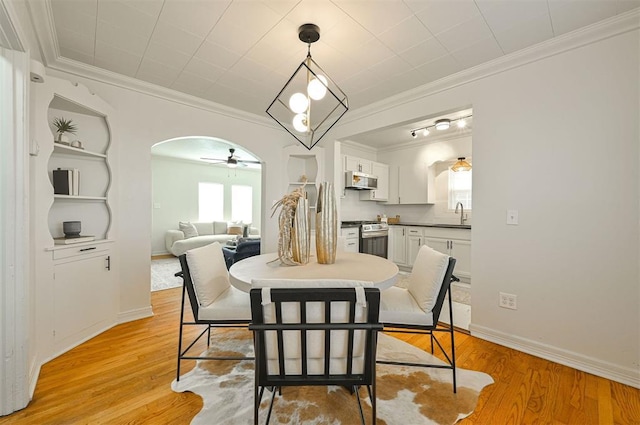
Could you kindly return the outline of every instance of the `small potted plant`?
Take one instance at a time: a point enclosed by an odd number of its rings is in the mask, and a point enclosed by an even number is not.
[[[74,125],[71,119],[66,120],[62,117],[60,118],[55,118],[52,123],[55,128],[57,133],[56,142],[68,144],[69,141],[65,133],[75,134],[77,130],[75,123]]]

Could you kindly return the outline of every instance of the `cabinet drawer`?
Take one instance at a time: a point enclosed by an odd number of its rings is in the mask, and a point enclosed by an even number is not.
[[[359,236],[359,228],[357,227],[354,227],[350,228],[342,228],[341,231],[341,235],[345,237],[346,239],[350,239],[355,238],[356,240]]]
[[[424,235],[428,237],[444,238],[448,239],[471,240],[471,230],[469,229],[442,228],[435,227],[426,227],[424,230]]]
[[[410,227],[406,227],[406,234],[409,236],[423,236],[423,230],[422,228]]]
[[[82,246],[75,246],[62,249],[57,249],[53,251],[53,259],[56,260],[79,256],[87,255],[91,255],[102,252],[106,252],[109,248],[108,244],[82,244]]]

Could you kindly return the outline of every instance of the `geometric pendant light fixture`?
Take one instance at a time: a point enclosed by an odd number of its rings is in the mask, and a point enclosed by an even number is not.
[[[298,28],[299,39],[308,45],[308,54],[266,110],[266,113],[310,151],[348,110],[348,100],[346,95],[318,64],[312,59],[310,51],[311,44],[319,40],[320,36],[319,29],[315,24],[304,24]]]

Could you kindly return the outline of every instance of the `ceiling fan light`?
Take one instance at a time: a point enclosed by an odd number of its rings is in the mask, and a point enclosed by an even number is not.
[[[466,127],[466,120],[464,118],[457,120],[457,127],[461,129]]]
[[[292,95],[289,100],[289,106],[292,111],[297,114],[304,113],[307,109],[309,104],[309,100],[303,93],[297,92]]]
[[[321,100],[326,95],[328,82],[326,78],[322,75],[318,75],[310,81],[307,87],[307,91],[312,100]]]
[[[464,171],[468,171],[472,169],[472,167],[470,163],[465,160],[465,157],[459,157],[457,162],[451,167],[451,170],[455,172]]]
[[[449,129],[451,120],[447,119],[440,119],[435,121],[435,128],[438,130],[445,130]]]
[[[425,136],[425,137],[429,135],[430,133],[429,129],[427,128],[426,127],[423,131],[423,136]]]

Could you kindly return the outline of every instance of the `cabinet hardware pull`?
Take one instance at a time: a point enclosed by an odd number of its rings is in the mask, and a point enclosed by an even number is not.
[[[93,250],[97,248],[98,247],[88,247],[90,248],[86,248],[80,249],[80,252],[83,252]]]
[[[107,264],[106,268],[109,272],[111,269],[110,260],[110,256],[109,256],[105,259],[107,260]]]

